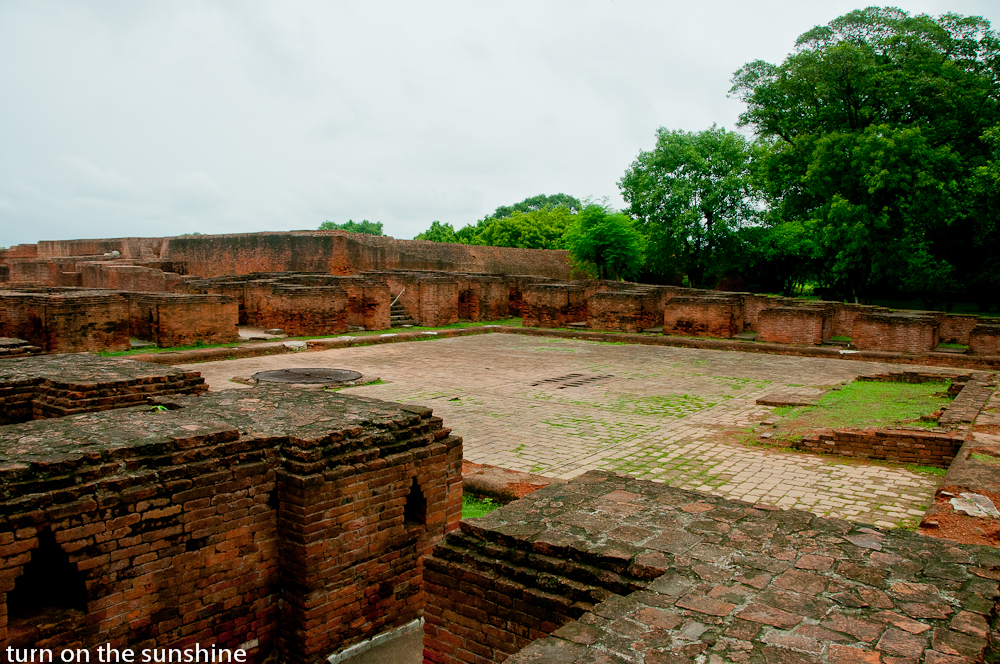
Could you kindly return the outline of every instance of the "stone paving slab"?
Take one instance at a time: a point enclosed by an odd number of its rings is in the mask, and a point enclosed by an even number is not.
[[[386,384],[352,388],[349,393],[429,406],[465,441],[465,459],[568,480],[592,469],[622,471],[644,479],[733,498],[809,510],[813,513],[886,526],[915,525],[932,499],[938,477],[901,468],[856,463],[741,444],[749,428],[769,416],[771,407],[756,404],[757,399],[777,392],[813,397],[828,387],[849,382],[857,376],[887,373],[893,365],[853,361],[506,335],[480,335],[423,342],[348,348],[303,354],[287,354],[183,365],[202,372],[212,390],[246,388],[229,379],[262,370],[292,367],[346,368],[382,377]]]
[[[540,639],[506,661],[514,663],[722,663],[953,664],[994,661],[997,633],[990,628],[996,605],[1000,556],[994,548],[952,543],[899,530],[885,531],[797,511],[776,511],[596,471],[565,484],[547,487],[484,517],[463,522],[461,532],[451,533],[424,563],[430,571],[479,581],[480,589],[432,587],[428,599],[430,622],[440,604],[463,616],[483,605],[464,601],[468,597],[492,599],[491,586],[508,589],[515,606],[543,601],[564,611],[554,618],[551,636]],[[593,607],[579,605],[581,585],[612,591]],[[587,563],[607,572],[581,583]],[[544,554],[561,550],[562,567],[552,567]],[[437,643],[452,644],[438,635]],[[498,603],[497,614],[508,610]]]

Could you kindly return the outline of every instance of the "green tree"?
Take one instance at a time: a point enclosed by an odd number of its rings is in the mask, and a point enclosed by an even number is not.
[[[633,221],[626,214],[615,212],[597,204],[588,204],[576,217],[565,237],[566,246],[578,266],[593,272],[601,279],[620,279],[633,280],[637,278],[643,262],[643,237],[633,226]]]
[[[996,251],[997,235],[985,197],[976,195],[977,174],[990,160],[989,131],[1000,123],[1000,39],[980,17],[910,15],[898,9],[874,7],[850,13],[800,36],[794,51],[779,66],[756,60],[736,72],[732,91],[749,106],[740,121],[752,127],[767,146],[761,161],[763,184],[776,218],[812,229],[823,263],[819,274],[831,291],[858,301],[890,288],[902,288],[934,298],[948,298],[969,282]]]
[[[569,195],[561,193],[555,195],[547,195],[541,194],[527,198],[522,201],[511,206],[499,206],[491,216],[497,219],[508,217],[517,212],[527,213],[553,207],[565,206],[574,214],[578,213],[583,207],[581,201]]]
[[[483,227],[478,236],[478,245],[544,249],[563,249],[565,234],[572,224],[575,216],[566,205],[561,205],[554,207],[546,207],[528,212],[516,211],[505,217],[494,219]]]
[[[414,237],[415,240],[421,240],[446,243],[458,243],[459,240],[454,229],[450,223],[445,223],[435,220],[427,231],[422,232]]]
[[[710,130],[699,132],[672,131],[658,128],[656,145],[652,151],[641,153],[619,182],[619,188],[647,243],[646,270],[662,277],[682,272],[693,286],[713,285],[723,264],[721,257],[734,249],[736,231],[754,221],[758,208],[750,175],[753,147],[742,135],[713,126]]]
[[[319,225],[319,230],[340,230],[348,232],[359,233],[380,236],[384,235],[382,222],[372,222],[365,220],[356,223],[352,220],[339,224],[328,220]]]

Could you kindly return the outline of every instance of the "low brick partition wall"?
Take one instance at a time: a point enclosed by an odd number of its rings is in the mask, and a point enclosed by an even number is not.
[[[742,332],[744,320],[742,298],[738,295],[703,296],[675,295],[666,303],[663,322],[663,333],[668,335],[702,337],[710,337],[728,339]]]
[[[969,345],[971,333],[980,321],[979,317],[974,315],[952,314],[942,314],[939,319],[939,339],[940,343],[952,343],[965,345]]]
[[[757,327],[760,341],[775,343],[807,345],[819,345],[831,337],[832,327],[833,306],[777,306],[762,310],[758,317]]]
[[[223,295],[187,295],[164,293],[130,293],[129,298],[130,334],[140,339],[154,342],[161,347],[193,345],[200,342],[206,344],[220,344],[238,341],[238,303],[234,298]]]
[[[582,282],[575,283],[537,283],[524,286],[522,305],[522,324],[527,327],[545,327],[552,328],[565,327],[572,323],[586,322],[589,317],[587,286]]]
[[[463,522],[424,562],[426,591],[424,661],[439,664],[645,662],[748,662],[801,663],[923,662],[972,664],[997,653],[990,628],[998,587],[995,569],[1000,565],[1000,550],[961,545],[900,530],[887,531],[800,511],[759,506],[600,471],[592,471],[566,483],[543,488],[484,517]]]
[[[970,353],[977,355],[1000,355],[1000,323],[994,324],[978,323],[971,332],[968,344]]]
[[[509,287],[506,279],[498,276],[490,275],[456,274],[458,303],[457,304],[457,316],[459,320],[479,321],[500,320],[509,317],[510,313]]]
[[[55,354],[0,360],[0,425],[128,407],[148,403],[152,397],[179,394],[196,394],[207,391],[207,386],[198,372],[181,370],[162,365],[119,358],[110,358],[81,354]]]
[[[862,315],[878,313],[892,313],[888,308],[879,306],[843,303],[834,303],[834,308],[832,336],[847,337],[851,337],[854,333],[854,325],[857,318]]]
[[[663,306],[664,294],[659,288],[636,288],[622,291],[603,291],[595,293],[588,300],[588,327],[595,330],[636,333],[648,328],[659,327],[663,321]]]
[[[260,664],[271,655],[288,664],[315,664],[335,652],[421,617],[423,557],[461,519],[461,443],[429,409],[323,392],[261,385],[251,390],[159,399],[170,410],[126,409],[0,428],[0,647],[83,648],[96,663],[96,647],[191,648],[195,646],[246,650],[246,662]],[[39,595],[32,590],[54,580],[61,591]]]
[[[25,289],[0,291],[0,336],[24,339],[47,352],[55,353],[129,349],[129,303],[126,296],[118,292],[82,289],[27,288]]]
[[[795,444],[795,448],[815,453],[832,454],[862,459],[874,459],[933,466],[941,468],[948,468],[964,441],[964,434],[942,433],[916,429],[895,429],[862,431],[840,429],[808,434]]]
[[[861,350],[876,350],[914,354],[930,352],[938,345],[938,321],[936,317],[897,312],[895,313],[864,313],[856,316],[852,334],[852,345]]]

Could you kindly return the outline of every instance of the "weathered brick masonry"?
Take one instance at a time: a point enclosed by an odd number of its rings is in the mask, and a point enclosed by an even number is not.
[[[969,345],[970,352],[977,355],[1000,355],[1000,323],[980,323],[970,332]]]
[[[710,337],[727,339],[743,331],[744,319],[742,296],[733,294],[710,293],[703,295],[675,295],[666,303],[663,322],[663,333],[678,336]]]
[[[760,341],[793,344],[818,345],[831,338],[834,306],[813,305],[815,306],[777,306],[762,310],[759,314],[757,324]]]
[[[20,290],[0,291],[0,336],[24,339],[48,352],[56,353],[107,350],[125,350],[129,348],[129,302],[127,297],[120,293],[96,290],[67,290],[52,288],[35,288]]]
[[[937,346],[939,323],[936,317],[902,312],[888,313],[875,312],[859,314],[855,318],[851,344],[861,350],[879,350],[912,354],[929,352]]]
[[[316,664],[333,652],[421,616],[422,557],[459,520],[461,508],[461,443],[426,409],[328,393],[259,386],[252,391],[160,398],[170,410],[152,413],[148,406],[0,427],[0,647],[94,648],[104,644],[137,648],[207,646],[248,649],[250,662],[260,663],[276,648],[281,662]]]
[[[990,623],[995,612],[1000,558],[997,549],[956,544],[899,530],[887,531],[795,510],[780,510],[674,488],[664,484],[593,471],[567,483],[543,488],[482,518],[464,522],[425,562],[427,593],[424,661],[437,664],[647,662],[741,662],[851,664],[864,662],[958,664],[988,661],[998,653]]]
[[[129,316],[131,336],[154,342],[161,347],[190,345],[200,342],[207,344],[231,343],[238,340],[238,305],[235,299],[221,295],[187,295],[164,293],[129,293]]]
[[[198,372],[186,371],[155,364],[115,358],[105,358],[84,354],[57,354],[0,360],[0,425],[120,408],[146,403],[153,397],[177,394],[197,394],[208,390],[204,380]]]
[[[948,468],[964,442],[964,435],[929,431],[911,428],[870,431],[838,430],[808,434],[795,447],[814,453],[832,454],[863,459],[875,459]]]

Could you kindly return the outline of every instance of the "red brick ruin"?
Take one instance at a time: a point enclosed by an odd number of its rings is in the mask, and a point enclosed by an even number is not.
[[[661,331],[664,335],[721,339],[754,338],[760,342],[809,347],[849,338],[853,349],[915,355],[936,353],[941,342],[968,346],[967,355],[994,357],[1000,354],[1000,320],[937,312],[893,311],[879,307],[759,295],[607,281],[575,281],[567,252],[473,246],[412,241],[333,231],[40,242],[0,251],[0,337],[22,339],[50,353],[127,349],[129,335],[165,346],[235,342],[237,324],[281,329],[294,337],[343,333],[354,327],[377,331],[391,326],[390,304],[395,302],[415,325],[435,327],[464,320],[485,321],[521,315],[525,326],[554,328],[577,327],[613,332]]]
[[[550,328],[545,334],[645,333],[642,343],[750,346],[776,353],[839,353],[844,346],[891,360],[971,366],[1000,364],[1000,320],[670,286],[576,279],[566,252],[439,244],[329,231],[45,242],[0,250],[0,654],[11,648],[217,648],[245,651],[248,663],[318,664],[356,644],[424,620],[425,663],[679,661],[867,662],[872,647],[886,654],[882,662],[977,662],[995,654],[999,558],[996,551],[732,501],[597,471],[541,490],[476,522],[461,522],[462,441],[425,407],[277,385],[208,393],[199,373],[153,364],[77,353],[128,349],[134,337],[165,347],[236,342],[239,325],[281,329],[294,336],[336,335],[353,329],[388,330],[399,317],[425,327],[520,316],[525,327]],[[841,455],[941,465],[964,463],[963,439],[943,434],[835,431],[802,440],[802,448]],[[991,379],[972,371],[943,419],[968,423],[991,392]],[[964,354],[939,346],[943,343],[969,346]]]

